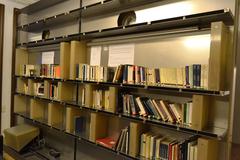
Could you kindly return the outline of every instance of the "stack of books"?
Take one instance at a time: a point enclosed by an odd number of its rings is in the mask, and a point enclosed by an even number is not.
[[[113,82],[116,83],[130,84],[141,85],[141,84],[146,85],[154,86],[163,85],[168,85],[181,86],[193,88],[202,88],[207,89],[208,87],[208,65],[195,64],[187,66],[176,68],[155,68],[153,69],[140,66],[132,65],[122,65],[118,66],[114,75]]]
[[[56,78],[60,78],[60,67],[59,65],[51,64],[44,64],[40,65],[21,65],[20,68],[20,75],[25,76],[32,76],[41,77]]]
[[[201,88],[208,89],[208,65],[196,64],[175,68],[149,68],[141,66],[133,65],[120,65],[116,68],[110,67],[92,66],[85,64],[77,64],[77,79],[82,80],[88,81],[107,82],[119,83],[137,85],[144,85],[155,86],[166,85],[193,88]]]
[[[109,67],[95,66],[91,66],[87,64],[77,64],[76,69],[76,74],[77,80],[89,81],[104,82],[112,82],[115,70],[115,68],[113,67]]]
[[[20,74],[22,76],[34,76],[36,73],[37,66],[35,65],[20,65],[19,75]]]
[[[116,149],[116,151],[127,154],[129,154],[129,144],[130,138],[129,127],[125,127],[127,128],[122,129],[118,138],[115,149]]]
[[[147,68],[145,67],[133,65],[121,65],[119,66],[118,66],[114,75],[113,82],[116,83],[133,84],[145,84],[147,80]]]
[[[197,160],[197,150],[198,152],[197,143],[197,137],[195,136],[185,139],[186,138],[179,140],[180,139],[175,139],[167,136],[163,136],[156,134],[148,132],[149,133],[143,133],[141,136],[140,152],[140,156],[147,159],[158,160],[156,159],[167,160],[177,159],[188,160]]]
[[[153,99],[145,97],[141,97],[128,94],[124,94],[123,97],[123,113],[127,114],[136,115],[140,115],[140,116],[152,118],[160,120],[167,122],[182,124],[185,124],[190,126],[192,122],[192,102],[187,102],[182,104],[170,102],[158,99]]]
[[[50,99],[57,100],[58,100],[58,84],[56,83],[51,83],[49,87],[49,95]]]
[[[117,140],[112,139],[114,138],[108,137],[101,139],[97,139],[96,142],[101,145],[106,147],[117,151],[122,153],[129,154],[129,140],[130,136],[129,131],[129,126],[121,130],[121,131],[117,139]]]
[[[41,67],[40,75],[41,77],[56,78],[60,78],[60,72],[61,74],[60,67],[59,65],[51,64],[42,64]]]

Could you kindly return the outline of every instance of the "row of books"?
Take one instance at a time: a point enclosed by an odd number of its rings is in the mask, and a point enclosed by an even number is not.
[[[78,80],[90,81],[105,82],[121,83],[125,84],[146,85],[154,86],[159,85],[174,85],[193,88],[201,88],[208,89],[208,65],[195,64],[183,67],[173,68],[153,68],[155,69],[134,65],[120,65],[116,68],[114,67],[92,66],[85,64],[76,64],[76,76]],[[54,78],[60,78],[60,66],[51,64],[49,65],[41,64],[43,65],[21,65],[20,70],[20,75],[29,76],[38,76]]]
[[[189,66],[174,68],[155,68],[153,69],[140,66],[132,65],[122,65],[118,66],[114,75],[113,82],[118,83],[131,84],[135,84],[158,85],[174,85],[190,87],[203,88],[207,89],[208,87],[208,65],[194,64]]]
[[[20,65],[20,75],[25,76],[32,76],[41,77],[56,78],[60,78],[60,71],[61,73],[60,67],[59,65],[51,64],[43,64],[41,65]]]
[[[197,154],[198,150],[197,145],[197,141],[198,137],[194,136],[187,138],[176,139],[168,136],[164,136],[148,132],[149,133],[144,133],[141,135],[140,152],[140,156],[151,160],[197,160]]]
[[[122,153],[129,154],[129,138],[130,136],[129,131],[129,127],[124,127],[126,128],[122,129],[117,139],[117,140],[112,139],[114,138],[109,137],[101,138],[96,140],[96,144],[97,143],[103,146],[117,151]]]
[[[76,76],[78,80],[90,81],[105,82],[112,82],[113,77],[115,72],[115,68],[113,67],[109,67],[95,66],[91,66],[87,64],[77,64],[76,69]]]
[[[152,118],[160,120],[167,122],[177,123],[182,124],[191,125],[192,121],[192,102],[188,102],[181,104],[177,103],[173,103],[166,101],[158,99],[153,99],[145,97],[141,97],[128,94],[124,94],[122,95],[123,99],[123,113],[134,115],[140,115],[140,116]]]

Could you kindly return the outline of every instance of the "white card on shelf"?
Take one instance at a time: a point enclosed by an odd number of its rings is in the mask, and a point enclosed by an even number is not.
[[[109,48],[109,55],[108,66],[113,67],[115,67],[122,64],[134,64],[134,58],[135,48],[135,44],[124,44],[120,45],[110,45]]]
[[[102,47],[100,46],[92,46],[91,49],[90,61],[90,65],[94,65],[93,66],[95,65],[100,66],[101,64],[101,53]]]
[[[42,64],[54,64],[54,56],[55,52],[54,51],[50,51],[48,52],[42,52]]]

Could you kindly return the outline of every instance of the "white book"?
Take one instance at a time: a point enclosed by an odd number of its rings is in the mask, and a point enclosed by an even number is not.
[[[128,66],[128,72],[127,83],[129,84],[133,84],[134,83],[133,76],[133,67],[135,66]]]
[[[137,96],[136,101],[140,109],[140,115],[146,115],[146,112],[142,103],[139,96],[138,98]]]
[[[169,104],[169,105],[171,108],[174,114],[177,118],[178,123],[182,122],[181,121],[181,117],[177,110],[175,106],[175,104]]]
[[[198,160],[198,157],[197,159],[198,155],[198,149],[196,144],[194,147],[194,160]]]
[[[190,148],[189,159],[187,160],[194,160],[194,146],[190,146]]]

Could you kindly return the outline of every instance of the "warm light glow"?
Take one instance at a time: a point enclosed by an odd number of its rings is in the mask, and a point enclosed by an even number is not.
[[[199,48],[197,49],[204,48],[210,48],[210,35],[202,35],[200,36],[195,36],[186,38],[183,42],[186,47],[189,48]]]
[[[181,16],[188,15],[192,13],[193,7],[191,3],[189,2],[176,2],[178,3],[173,3],[156,7],[151,8],[138,11],[136,11],[136,17],[137,17],[136,21],[137,23],[154,21],[155,20],[165,19],[175,17]]]

